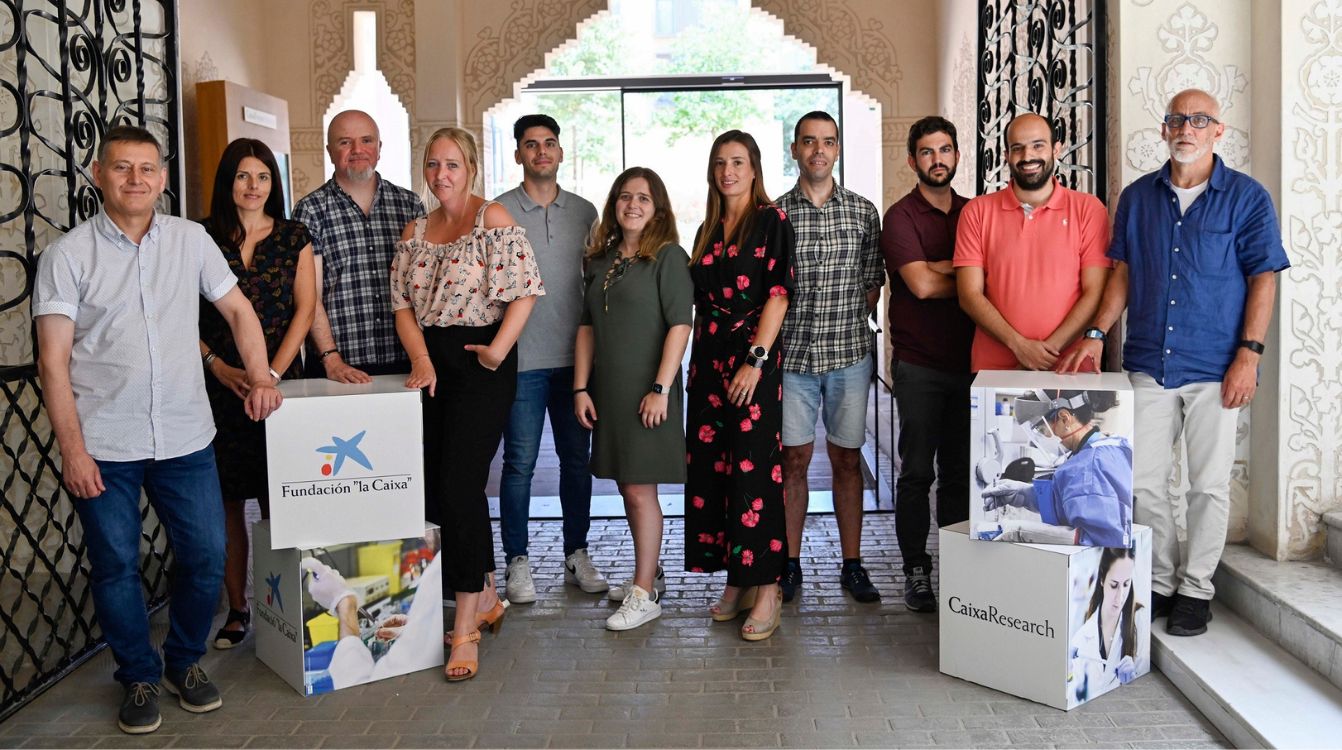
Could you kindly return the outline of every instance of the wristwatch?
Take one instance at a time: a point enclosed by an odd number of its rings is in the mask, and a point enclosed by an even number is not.
[[[274,379],[274,384],[278,384],[282,379],[281,375],[272,368],[270,368],[269,371],[270,376]]]
[[[1265,345],[1261,342],[1248,339],[1238,341],[1238,347],[1247,349],[1262,356],[1265,351]]]
[[[1083,333],[1083,337],[1089,339],[1094,339],[1104,341],[1107,339],[1106,333],[1098,327],[1089,327]]]
[[[654,382],[651,387],[651,393],[661,395],[665,393],[665,387],[659,383]]]
[[[751,366],[760,369],[764,368],[768,355],[768,351],[764,346],[756,345],[748,350],[746,358],[746,363]]]

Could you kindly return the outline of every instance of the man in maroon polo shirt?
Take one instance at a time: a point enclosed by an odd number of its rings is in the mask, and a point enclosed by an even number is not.
[[[897,538],[904,562],[906,607],[919,613],[936,611],[936,599],[931,584],[931,558],[926,549],[930,521],[929,492],[934,479],[937,483],[937,525],[947,525],[968,519],[970,353],[975,325],[959,306],[952,260],[960,210],[969,200],[955,193],[950,185],[960,159],[955,125],[940,116],[928,116],[913,124],[908,139],[908,164],[918,175],[918,185],[886,211],[880,241],[891,283],[889,314],[893,360],[891,370],[900,426],[897,446],[902,466],[896,482],[895,506]]]

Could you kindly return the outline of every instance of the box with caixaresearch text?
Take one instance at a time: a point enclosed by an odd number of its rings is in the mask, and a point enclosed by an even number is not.
[[[1132,549],[1019,543],[983,544],[970,540],[968,521],[939,529],[940,561],[939,610],[940,672],[1060,709],[1068,710],[1148,673],[1150,664],[1151,534],[1149,527],[1134,525]]]
[[[272,522],[262,521],[253,524],[254,618],[257,657],[303,695],[315,695],[444,664],[440,531],[436,526],[421,527],[420,533],[409,538],[297,548],[272,549]]]

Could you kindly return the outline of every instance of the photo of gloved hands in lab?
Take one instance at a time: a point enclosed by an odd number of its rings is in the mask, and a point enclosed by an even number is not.
[[[994,461],[980,461],[979,471],[981,506],[972,509],[976,537],[984,540],[1122,547],[1131,546],[1132,506],[1132,447],[1127,437],[1102,429],[1102,414],[1118,407],[1118,396],[1114,391],[1039,389],[1012,395],[998,390],[994,404],[1010,418],[1008,440],[1001,439],[1002,426],[994,428]],[[994,467],[1010,460],[994,477],[982,468],[984,464]],[[1128,433],[1132,417],[1125,419]]]
[[[307,603],[305,607],[305,680],[314,692],[324,692],[442,664],[442,592],[438,530],[424,539],[320,549],[300,560]],[[336,565],[361,574],[347,577]]]

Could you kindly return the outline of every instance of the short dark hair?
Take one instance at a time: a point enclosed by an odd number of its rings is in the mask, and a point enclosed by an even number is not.
[[[948,135],[955,149],[959,151],[957,131],[955,125],[945,118],[937,115],[922,117],[913,124],[909,132],[907,143],[907,148],[909,156],[915,156],[918,141],[929,135],[937,133],[944,133]]]
[[[544,114],[529,114],[521,117],[515,121],[513,129],[514,140],[520,145],[525,131],[533,127],[544,127],[550,130],[557,138],[560,134],[560,126],[551,116]]]
[[[826,121],[834,125],[836,131],[836,135],[839,134],[839,127],[837,122],[829,113],[820,110],[816,110],[807,113],[800,117],[794,126],[794,141],[800,138],[800,127],[802,123],[808,120],[819,120]]]
[[[162,163],[162,147],[154,135],[142,127],[131,125],[119,125],[111,128],[105,132],[98,147],[97,158],[100,162],[105,159],[107,150],[111,144],[118,142],[148,144],[154,145]]]

